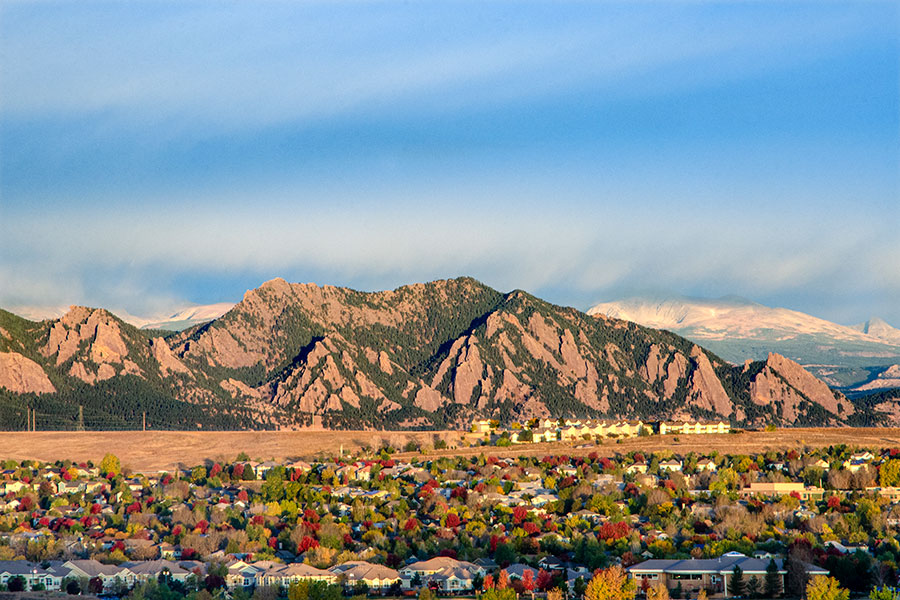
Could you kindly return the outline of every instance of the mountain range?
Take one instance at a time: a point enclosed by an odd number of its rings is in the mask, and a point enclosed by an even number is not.
[[[649,298],[633,298],[599,304],[588,310],[589,314],[625,319],[650,327],[672,331],[706,347],[725,359],[736,364],[765,358],[770,352],[778,353],[798,362],[832,386],[848,393],[861,393],[873,390],[900,386],[898,374],[900,359],[900,331],[876,318],[856,326],[844,326],[800,312],[782,308],[773,308],[733,296],[714,300],[677,297]]]
[[[339,287],[290,283],[277,278],[247,292],[241,301],[217,319],[174,333],[138,329],[106,310],[73,306],[63,317],[34,322],[0,310],[0,428],[24,427],[25,406],[34,407],[47,427],[132,427],[145,412],[153,428],[303,428],[320,421],[325,427],[375,429],[464,427],[474,418],[492,417],[508,421],[544,416],[662,419],[671,418],[725,419],[742,426],[888,423],[900,418],[893,398],[858,406],[789,359],[775,353],[736,366],[680,335],[624,320],[553,305],[520,290],[503,294],[473,279],[463,278],[405,286],[391,291],[366,293]]]

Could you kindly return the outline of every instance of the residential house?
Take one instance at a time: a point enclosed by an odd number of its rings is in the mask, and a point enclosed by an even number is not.
[[[399,572],[402,590],[414,589],[413,581],[418,578],[423,584],[434,581],[441,590],[448,592],[458,592],[471,589],[473,580],[478,576],[484,577],[486,570],[475,564],[446,557],[439,556],[425,561],[418,561],[401,568]]]
[[[58,591],[60,588],[62,577],[49,571],[44,569],[40,565],[23,561],[0,561],[0,584],[7,585],[11,578],[20,577],[25,580],[25,590],[31,590],[37,585],[43,585],[47,590]]]
[[[659,463],[659,467],[661,471],[676,472],[681,472],[683,467],[681,461],[674,459],[669,459]]]
[[[715,472],[717,469],[716,463],[708,458],[704,458],[699,460],[697,464],[696,469],[698,472],[703,471]]]
[[[710,591],[710,597],[730,598],[728,585],[731,574],[736,566],[742,570],[746,579],[753,575],[761,580],[765,577],[769,560],[752,558],[737,552],[730,552],[717,558],[711,559],[653,559],[629,567],[625,570],[629,576],[639,581],[639,585],[646,581],[650,586],[662,582],[670,591],[680,585],[685,594],[693,596],[699,590],[704,588]],[[809,564],[807,568],[810,575],[827,575],[828,571]],[[784,578],[787,572],[779,558],[775,562],[784,587]]]
[[[277,563],[271,563],[268,567],[258,578],[261,585],[278,585],[286,587],[292,583],[296,583],[302,580],[315,581],[322,581],[326,583],[332,584],[337,582],[338,577],[330,571],[319,569],[304,563],[283,564]],[[252,564],[257,567],[262,566],[259,562]]]
[[[263,569],[241,560],[237,560],[227,564],[227,573],[225,578],[227,587],[231,589],[239,587],[253,587],[257,585],[259,577],[264,573]]]
[[[636,462],[625,468],[625,473],[629,474],[640,473],[642,474],[647,472],[648,467],[646,463],[642,462]]]
[[[801,482],[752,482],[749,486],[741,490],[741,494],[746,495],[781,496],[794,494],[799,495],[800,499],[804,500],[815,499],[821,499],[824,495],[824,489],[813,486],[806,486]]]
[[[364,583],[369,590],[383,593],[388,591],[392,586],[400,583],[400,575],[398,571],[385,566],[362,561],[350,561],[333,567],[329,570],[336,575],[343,578],[344,586],[351,590],[360,582]]]
[[[132,587],[137,579],[135,575],[128,568],[121,565],[108,565],[92,559],[85,559],[81,560],[72,560],[64,562],[61,568],[68,569],[70,576],[89,579],[98,579],[102,582],[104,591],[112,591],[120,585],[127,587]]]
[[[135,561],[123,563],[120,566],[127,569],[133,574],[136,581],[143,581],[156,580],[162,575],[170,577],[174,580],[184,582],[191,573],[176,563],[165,559],[145,561]]]

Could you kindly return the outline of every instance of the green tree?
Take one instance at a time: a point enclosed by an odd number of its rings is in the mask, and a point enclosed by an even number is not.
[[[740,597],[744,596],[746,593],[746,582],[744,581],[742,569],[737,564],[733,569],[729,584],[729,592],[731,596]]]
[[[806,593],[807,600],[849,600],[849,590],[842,588],[836,578],[821,576],[816,576],[807,584]]]
[[[482,600],[516,600],[516,593],[514,589],[509,587],[503,589],[493,588],[488,590],[481,595]]]
[[[755,575],[751,575],[747,582],[747,593],[751,598],[755,598],[759,597],[761,587],[759,579]]]
[[[781,576],[778,572],[778,568],[773,558],[770,561],[766,569],[766,573],[764,581],[764,595],[768,598],[778,598],[782,593],[782,581]]]

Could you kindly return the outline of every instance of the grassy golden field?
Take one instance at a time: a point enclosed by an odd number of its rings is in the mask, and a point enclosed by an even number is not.
[[[378,448],[388,444],[398,449],[412,439],[429,449],[437,438],[445,439],[451,448],[437,451],[429,450],[427,455],[485,455],[508,456],[559,454],[581,455],[593,452],[608,455],[636,450],[646,451],[667,450],[683,454],[688,452],[751,453],[773,450],[812,448],[838,444],[875,448],[900,447],[900,428],[794,428],[774,431],[695,436],[652,436],[614,441],[610,440],[598,445],[581,442],[530,444],[507,448],[467,447],[466,434],[450,431],[422,432],[331,431],[143,432],[0,432],[0,459],[56,461],[62,459],[99,461],[105,453],[112,452],[120,458],[123,465],[136,471],[170,470],[178,466],[194,466],[208,460],[233,460],[241,451],[258,460],[312,459],[337,456],[340,451],[354,452],[363,447]],[[422,454],[400,452],[396,457],[411,458]]]

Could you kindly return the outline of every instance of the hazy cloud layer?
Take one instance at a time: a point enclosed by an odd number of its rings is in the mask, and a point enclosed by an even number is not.
[[[158,215],[151,211],[99,218],[65,213],[19,220],[17,229],[6,232],[0,249],[10,258],[0,269],[1,302],[10,305],[40,301],[52,305],[80,302],[119,307],[135,314],[151,314],[184,301],[238,300],[244,288],[234,287],[226,296],[178,297],[174,282],[196,275],[211,280],[246,282],[247,288],[275,276],[372,289],[380,289],[437,278],[470,274],[503,291],[522,288],[580,307],[624,293],[662,290],[711,295],[739,294],[762,301],[772,301],[846,322],[860,319],[873,310],[889,319],[897,319],[895,298],[900,297],[900,252],[890,224],[873,224],[861,219],[836,226],[804,223],[778,224],[761,215],[722,227],[723,215],[696,216],[672,231],[673,214],[650,214],[637,210],[613,212],[587,219],[578,214],[551,214],[533,207],[513,213],[487,209],[475,215],[450,209],[410,213],[389,211],[322,211],[318,213],[262,215],[247,207],[197,218],[189,211]]]

